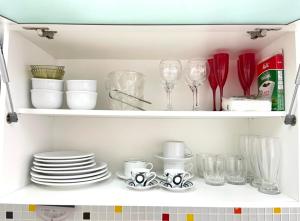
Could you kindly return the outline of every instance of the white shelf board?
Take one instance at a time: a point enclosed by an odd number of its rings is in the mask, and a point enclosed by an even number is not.
[[[146,191],[136,191],[128,189],[123,181],[116,178],[113,178],[105,182],[79,188],[53,188],[30,184],[19,190],[0,199],[0,203],[11,204],[35,204],[58,205],[112,205],[135,206],[165,206],[198,207],[287,207],[295,207],[300,205],[297,201],[283,194],[275,195],[268,195],[260,193],[254,188],[249,185],[233,185],[227,184],[223,186],[214,186],[206,185],[203,181],[198,178],[193,179],[195,183],[195,189],[182,193],[176,192],[171,192],[158,188]]]
[[[281,117],[285,117],[285,111],[255,112],[248,112],[226,111],[129,111],[107,110],[81,110],[59,109],[36,109],[24,108],[18,110],[17,113],[22,114],[35,115],[58,116],[76,116],[89,117],[126,118],[258,118]]]

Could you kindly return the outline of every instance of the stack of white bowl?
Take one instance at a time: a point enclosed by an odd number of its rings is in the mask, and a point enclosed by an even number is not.
[[[36,78],[32,78],[32,83],[31,98],[32,104],[35,108],[44,109],[56,109],[61,108],[61,107],[63,103],[63,80],[50,79]]]
[[[97,99],[97,81],[95,80],[68,80],[66,81],[67,89],[66,93],[67,97],[67,104],[70,109],[87,110],[93,109],[96,107]]]

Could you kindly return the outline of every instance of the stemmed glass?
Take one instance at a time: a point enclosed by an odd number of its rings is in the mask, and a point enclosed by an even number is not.
[[[213,95],[213,111],[216,111],[216,90],[218,86],[214,69],[214,60],[212,59],[208,59],[207,64],[208,73],[208,77],[209,83],[212,89]]]
[[[171,93],[175,86],[176,81],[180,78],[180,76],[182,68],[181,62],[177,60],[162,60],[160,63],[159,68],[160,66],[160,72],[162,79],[164,88],[167,94],[167,105],[166,110],[173,110],[172,100],[171,97]]]
[[[207,77],[206,74],[206,62],[202,60],[198,59],[192,59],[190,60],[189,60],[185,71],[186,79],[187,82],[193,94],[193,110],[199,110],[199,88],[205,81]]]
[[[255,73],[255,54],[253,53],[246,53],[240,55],[238,61],[238,74],[240,82],[246,96],[250,96],[250,91],[251,85],[254,79]]]
[[[227,79],[228,74],[229,58],[229,54],[227,53],[219,53],[214,55],[214,70],[216,75],[216,79],[220,89],[220,108],[222,111],[222,104],[223,90],[225,83]]]

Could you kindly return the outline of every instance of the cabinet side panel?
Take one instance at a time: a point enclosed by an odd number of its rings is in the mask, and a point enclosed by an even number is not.
[[[299,132],[298,125],[293,127],[284,125],[284,118],[273,118],[269,119],[258,119],[250,120],[249,126],[250,134],[258,135],[279,137],[281,139],[282,147],[280,174],[280,181],[282,192],[291,197],[298,200],[299,198]],[[295,36],[295,32],[290,32],[273,42],[262,50],[260,56],[262,59],[274,54],[274,52],[280,52],[283,48],[284,55],[285,77],[285,91],[286,111],[288,110],[294,88],[294,83],[296,75]],[[295,113],[299,116],[297,108]]]
[[[34,153],[49,149],[51,146],[51,125],[52,119],[48,117],[26,116],[19,116],[19,122],[12,124],[7,124],[5,118],[8,111],[10,112],[8,100],[6,94],[6,87],[3,85],[0,102],[1,118],[0,130],[1,134],[0,153],[1,168],[0,175],[0,195],[6,194],[20,188],[28,183],[29,171],[33,152]],[[10,31],[8,40],[5,46],[7,50],[5,54],[9,73],[12,96],[15,107],[29,107],[29,91],[30,84],[29,80],[30,76],[28,72],[28,65],[33,64],[52,64],[55,60],[43,51],[16,33]]]

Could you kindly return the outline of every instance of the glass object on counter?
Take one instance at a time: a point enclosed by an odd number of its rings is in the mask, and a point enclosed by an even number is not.
[[[197,154],[196,157],[196,161],[198,176],[201,178],[205,177],[204,176],[204,164],[205,160],[204,162],[206,156],[210,154],[204,153],[199,153],[201,154]]]
[[[267,137],[262,137],[260,141],[262,143],[261,144],[258,148],[258,164],[259,170],[261,174],[261,178],[262,182],[260,187],[258,188],[260,192],[268,194],[279,194],[280,192],[278,180],[279,174],[279,170],[281,150],[279,138]]]
[[[167,96],[167,103],[166,110],[173,110],[173,108],[171,94],[175,86],[176,82],[180,77],[182,68],[181,62],[178,60],[162,60],[160,63],[159,67],[164,89],[165,89]]]
[[[110,108],[114,110],[136,110],[141,108],[142,110],[143,102],[135,98],[143,99],[144,95],[144,75],[138,72],[133,71],[129,71],[123,70],[125,71],[116,71],[109,73],[106,82],[106,86],[108,90],[110,98],[109,101]],[[111,96],[113,96],[114,100]],[[137,108],[133,107],[136,106]]]
[[[199,87],[204,83],[207,78],[206,71],[206,62],[202,60],[198,59],[192,59],[188,61],[185,71],[186,80],[193,94],[193,109],[194,111],[199,110]]]
[[[250,153],[250,161],[251,167],[253,170],[253,178],[251,183],[250,184],[254,187],[258,188],[261,184],[261,175],[260,170],[258,164],[258,150],[260,147],[260,140],[259,136],[249,136],[248,139],[249,139]]]
[[[225,160],[224,156],[220,155],[216,155],[210,154],[204,157],[204,170],[203,172],[205,183],[211,185],[217,186],[224,185],[225,183]]]
[[[231,184],[237,185],[241,185],[246,184],[246,176],[247,172],[246,167],[246,162],[242,155],[233,155],[231,156],[227,156],[226,159],[226,181]]]
[[[218,53],[214,55],[214,70],[216,75],[216,79],[219,87],[220,89],[220,108],[222,111],[222,107],[223,89],[227,79],[229,66],[229,54],[227,53]]]
[[[210,86],[212,90],[213,96],[213,111],[216,111],[216,90],[218,86],[217,79],[216,81],[216,76],[214,68],[214,60],[212,59],[208,59],[207,64],[208,74],[208,78]]]
[[[242,155],[246,162],[246,177],[247,183],[251,183],[253,179],[254,175],[253,174],[253,168],[250,161],[250,155],[251,151],[250,148],[249,136],[245,135],[241,135],[239,141],[239,151],[241,155]]]

